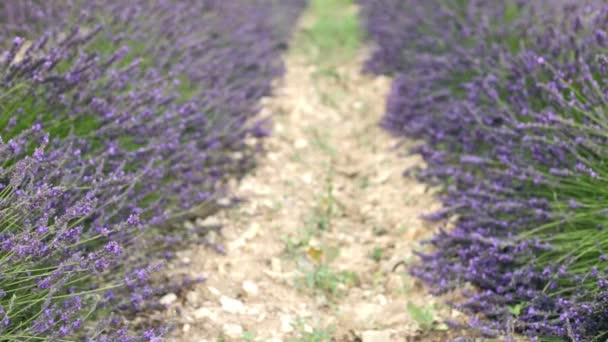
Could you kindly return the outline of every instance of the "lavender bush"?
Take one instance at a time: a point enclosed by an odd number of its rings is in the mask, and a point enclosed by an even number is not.
[[[155,284],[151,279],[178,244],[195,241],[205,232],[185,231],[179,222],[217,210],[217,200],[226,196],[225,180],[242,174],[252,167],[255,150],[244,142],[248,137],[268,134],[263,123],[255,119],[260,98],[270,93],[272,79],[282,74],[279,56],[304,1],[182,1],[124,1],[5,1],[0,4],[1,46],[0,75],[0,223],[0,337],[7,340],[38,340],[85,339],[93,341],[156,340],[167,327],[150,327],[135,335],[123,318],[156,305],[155,298],[169,287],[185,285],[199,279],[181,279],[174,284]]]
[[[421,262],[411,272],[425,281],[439,294],[459,289],[464,299],[454,305],[474,315],[471,324],[487,335],[511,336],[515,332],[542,339],[569,339],[577,341],[604,341],[608,336],[606,309],[607,240],[603,232],[606,216],[604,183],[606,178],[605,155],[607,87],[605,81],[608,60],[604,57],[608,8],[600,2],[560,2],[431,1],[427,2],[362,0],[362,5],[371,37],[379,44],[368,66],[369,71],[395,74],[395,80],[383,124],[395,134],[421,139],[423,143],[413,151],[423,155],[429,167],[417,173],[421,180],[442,187],[443,211],[428,216],[429,221],[455,217],[455,226],[442,229],[429,243],[435,247],[432,252],[421,254]]]

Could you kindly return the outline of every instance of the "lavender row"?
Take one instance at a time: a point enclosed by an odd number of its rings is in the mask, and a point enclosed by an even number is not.
[[[604,230],[606,222],[606,157],[608,86],[606,82],[608,59],[604,54],[607,41],[608,7],[600,1],[498,1],[472,0],[456,1],[360,0],[366,25],[377,47],[367,66],[367,71],[390,74],[395,77],[383,125],[394,134],[423,141],[412,151],[424,157],[428,167],[415,173],[421,180],[439,188],[444,209],[425,218],[441,222],[453,221],[427,242],[432,246],[420,255],[420,262],[410,271],[431,286],[435,294],[458,291],[463,299],[453,304],[472,316],[471,325],[485,335],[512,337],[514,333],[523,333],[534,339],[556,338],[578,341],[598,341],[608,338],[607,310],[608,238]]]
[[[306,1],[245,0],[133,1],[6,1],[0,3],[0,163],[0,340],[33,340],[146,341],[158,340],[169,327],[149,325],[133,326],[126,323],[140,312],[156,307],[159,294],[203,279],[177,279],[168,284],[153,280],[177,246],[201,241],[205,231],[183,229],[182,221],[210,214],[221,207],[219,199],[228,197],[225,182],[253,168],[257,147],[245,142],[251,137],[263,137],[268,133],[265,123],[256,118],[260,98],[270,94],[272,81],[284,71],[280,60],[293,24]]]

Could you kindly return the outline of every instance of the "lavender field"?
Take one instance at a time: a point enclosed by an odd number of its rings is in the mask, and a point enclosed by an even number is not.
[[[0,341],[264,341],[315,342],[346,341],[608,341],[608,238],[604,238],[608,217],[606,182],[608,76],[608,6],[600,0],[308,0],[5,0],[0,2],[0,325]]]
[[[511,340],[519,333],[536,340],[602,341],[608,339],[606,282],[607,262],[604,229],[606,223],[605,192],[605,134],[607,90],[605,45],[608,8],[600,1],[504,1],[369,1],[362,1],[367,29],[378,45],[367,65],[367,71],[389,74],[395,77],[382,125],[395,134],[421,141],[411,152],[422,154],[428,167],[416,173],[421,181],[439,188],[443,209],[425,217],[431,221],[451,220],[429,242],[434,248],[421,254],[411,273],[426,283],[437,294],[459,291],[460,298],[452,305],[471,316],[470,326],[483,335]]]

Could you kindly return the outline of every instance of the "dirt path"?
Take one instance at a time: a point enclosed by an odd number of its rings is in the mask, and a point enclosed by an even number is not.
[[[420,214],[436,209],[438,205],[419,182],[402,176],[404,168],[421,162],[418,157],[403,156],[407,146],[396,147],[396,142],[378,127],[390,80],[361,75],[361,65],[366,55],[364,50],[337,67],[320,69],[294,48],[285,57],[287,74],[277,88],[277,96],[264,102],[264,113],[272,116],[274,126],[273,135],[264,142],[268,152],[259,160],[259,167],[239,184],[236,193],[249,201],[239,207],[208,219],[223,224],[223,235],[209,238],[226,246],[225,257],[203,247],[179,253],[179,262],[172,266],[173,271],[207,276],[209,280],[187,293],[165,296],[167,318],[177,320],[179,324],[171,339],[175,341],[361,341],[370,342],[415,340],[443,340],[437,337],[421,337],[420,329],[439,328],[433,321],[438,309],[432,309],[434,300],[400,269],[394,272],[393,266],[410,259],[419,239],[432,230],[417,218]],[[303,18],[303,26],[312,19]]]

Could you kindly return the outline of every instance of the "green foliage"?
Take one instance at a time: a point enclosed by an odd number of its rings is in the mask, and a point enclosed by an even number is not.
[[[445,330],[448,328],[446,324],[437,322],[435,308],[432,306],[419,306],[413,303],[408,302],[407,307],[407,311],[410,317],[419,324],[420,327],[425,330]]]
[[[371,251],[370,256],[370,258],[376,262],[380,262],[384,254],[384,249],[380,247],[376,247]]]
[[[352,58],[359,48],[362,36],[361,30],[356,11],[352,0],[312,0],[309,11],[315,20],[311,27],[305,29],[299,37],[297,46],[303,47],[306,53],[314,59],[319,65],[333,65],[342,61]]]
[[[304,285],[311,289],[333,297],[341,294],[340,292],[339,285],[342,284],[346,286],[351,286],[359,282],[357,274],[351,271],[336,271],[325,264],[321,264],[312,271],[305,273],[303,280]]]
[[[306,328],[306,323],[302,318],[298,318],[293,326],[299,337],[290,339],[289,342],[328,342],[332,341],[332,336],[335,330],[333,326],[329,326],[322,328],[316,327]]]

